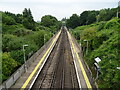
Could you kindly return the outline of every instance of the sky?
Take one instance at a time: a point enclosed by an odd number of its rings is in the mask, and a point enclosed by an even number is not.
[[[106,8],[113,8],[117,7],[118,3],[118,1],[120,1],[120,0],[4,0],[0,0],[0,11],[8,11],[12,13],[18,14],[19,12],[21,15],[25,7],[26,8],[30,8],[35,21],[40,21],[42,16],[46,15],[50,15],[54,16],[59,20],[60,20],[65,17],[68,18],[73,14],[75,13],[79,15],[81,15],[79,14],[86,10],[98,10]]]

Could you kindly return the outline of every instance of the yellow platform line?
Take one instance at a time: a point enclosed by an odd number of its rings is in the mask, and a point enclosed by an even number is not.
[[[83,65],[77,52],[76,51],[75,45],[74,44],[68,31],[68,36],[69,36],[71,40],[70,39],[72,46],[73,50],[75,53],[77,57],[80,67],[82,71],[82,73],[83,75],[88,88],[92,88],[91,84],[90,83],[87,75],[84,69]]]
[[[21,88],[21,90],[24,90],[34,75],[43,61],[47,55],[54,44],[55,42],[58,38],[61,32],[61,30],[57,35],[53,41],[51,45],[48,49],[44,55],[40,60],[36,67],[35,67],[33,71],[25,82]]]

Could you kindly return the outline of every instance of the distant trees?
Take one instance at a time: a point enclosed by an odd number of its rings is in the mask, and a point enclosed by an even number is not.
[[[77,14],[73,14],[68,20],[67,18],[67,26],[73,28],[74,28],[80,25],[80,19],[78,15]]]
[[[46,15],[42,17],[41,20],[40,24],[45,27],[48,27],[52,33],[55,33],[61,26],[61,22],[57,20],[57,18],[51,15]]]
[[[98,11],[84,11],[84,12],[80,14],[80,16],[76,14],[74,14],[68,19],[67,20],[67,26],[73,28],[78,27],[76,26],[86,25],[90,24],[96,21],[96,16],[98,15]]]
[[[16,17],[16,19],[15,19],[17,23],[18,23],[22,24],[22,20],[23,20],[22,14],[17,14]]]
[[[28,29],[35,30],[35,25],[36,25],[34,20],[30,9],[26,9],[26,7],[23,12],[23,14],[14,14],[9,12],[1,13],[3,14],[2,17],[3,24],[8,25],[15,25],[16,23],[23,24],[24,27]]]
[[[41,18],[41,22],[35,22],[34,20],[30,9],[24,8],[26,9],[24,9],[22,14],[15,14],[8,12],[0,12],[2,15],[3,27],[4,29],[3,29],[4,31],[9,30],[10,29],[7,29],[5,30],[5,26],[6,27],[10,25],[15,25],[17,26],[17,24],[21,24],[23,26],[27,29],[29,29],[33,31],[39,31],[41,28],[44,29],[48,28],[50,32],[51,31],[53,33],[55,33],[57,29],[58,30],[61,26],[61,22],[57,20],[57,18],[51,15],[46,15]],[[11,27],[13,26],[9,26]]]
[[[104,9],[100,10],[99,15],[97,17],[98,21],[107,21],[111,19],[112,17],[116,17],[117,9],[118,8],[114,8],[110,9],[111,8],[107,9]]]
[[[23,22],[22,22],[25,27],[25,28],[35,30],[35,21],[34,20],[30,9],[26,9],[26,7],[23,12]]]
[[[80,16],[76,14],[74,14],[69,18],[67,20],[67,27],[72,28],[74,28],[78,26],[87,25],[97,22],[103,21],[107,21],[111,19],[112,19],[112,18],[117,16],[117,10],[120,12],[120,7],[116,8],[109,9],[111,8],[106,9],[102,9],[98,11],[93,10],[91,11],[85,11],[80,14]],[[120,13],[119,13],[118,17],[120,17]]]
[[[84,12],[80,14],[80,25],[86,25],[88,21],[87,22],[88,11],[84,11]]]
[[[100,12],[96,11],[92,10],[94,11],[88,11],[88,14],[86,18],[87,21],[86,22],[87,25],[91,24],[97,21],[96,18],[96,17],[99,13]]]
[[[48,27],[55,26],[57,24],[58,20],[53,16],[49,15],[46,15],[42,17],[41,20],[41,25],[46,26],[44,27]]]
[[[16,23],[21,23],[22,25],[22,18],[23,20],[22,14],[14,14],[9,12],[6,12],[2,14],[6,16],[2,16],[4,17],[8,16],[14,19]]]
[[[2,15],[2,22],[7,25],[15,25],[16,23],[15,19],[10,16],[9,16],[4,13]]]

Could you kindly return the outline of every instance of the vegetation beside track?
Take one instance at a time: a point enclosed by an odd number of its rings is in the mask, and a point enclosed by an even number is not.
[[[50,15],[46,15],[42,17],[41,22],[38,22],[34,21],[32,14],[30,9],[27,9],[25,8],[22,14],[15,14],[8,12],[0,12],[0,14],[2,17],[2,22],[0,25],[1,26],[2,24],[2,74],[0,74],[1,77],[2,75],[2,82],[9,78],[9,76],[24,63],[23,52],[23,46],[24,44],[28,44],[28,47],[25,47],[26,59],[30,58],[33,54],[47,42],[54,34],[58,29],[59,31],[60,24],[61,24],[55,17]]]
[[[81,44],[83,51],[85,61],[87,62],[93,74],[94,79],[96,77],[96,73],[94,68],[94,60],[96,57],[100,57],[102,61],[99,63],[101,70],[101,72],[97,80],[98,86],[100,88],[104,88],[119,89],[120,84],[119,79],[120,81],[120,70],[117,69],[117,67],[120,67],[120,60],[119,55],[120,51],[120,41],[119,43],[120,38],[119,34],[120,30],[120,19],[114,17],[116,17],[116,12],[120,10],[120,6],[119,8],[103,9],[98,11],[92,10],[94,11],[85,11],[79,15],[75,14],[74,14],[69,18],[68,19],[64,18],[65,19],[62,19],[67,21],[66,25],[77,40]],[[25,48],[26,52],[26,57],[27,59],[48,41],[59,28],[60,28],[61,24],[56,18],[50,15],[46,15],[42,17],[40,22],[38,22],[34,21],[32,14],[30,9],[24,9],[24,10],[22,14],[15,14],[8,12],[0,12],[0,17],[2,14],[2,24],[0,21],[0,26],[2,26],[2,74],[0,74],[1,77],[2,75],[2,82],[9,78],[10,75],[19,67],[24,63],[22,45],[26,44],[30,45],[29,46]],[[120,14],[117,16],[120,18]],[[88,47],[87,45],[88,42]]]
[[[97,81],[99,88],[104,88],[119,89],[120,84],[119,79],[120,81],[120,70],[117,69],[120,65],[119,51],[120,50],[119,45],[119,41],[117,40],[120,40],[119,34],[120,30],[120,19],[116,18],[114,18],[108,21],[103,21],[96,23],[88,25],[82,26],[80,26],[74,29],[71,29],[71,32],[77,40],[79,44],[80,42],[83,50],[83,52],[85,61],[86,61],[90,68],[93,74],[93,77],[96,78],[96,76],[94,64],[95,63],[94,59],[97,57],[98,57],[102,60],[99,64],[101,69],[101,73],[100,73],[98,78]],[[88,43],[88,48],[87,45],[87,41]]]

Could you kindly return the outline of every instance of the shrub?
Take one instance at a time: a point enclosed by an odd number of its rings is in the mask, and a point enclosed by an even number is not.
[[[113,20],[108,21],[105,26],[104,28],[106,29],[110,29],[120,25],[118,22],[118,19],[111,19]]]
[[[10,16],[5,15],[7,14],[2,13],[2,22],[7,25],[15,25],[16,23],[16,21]]]
[[[15,71],[18,65],[16,61],[10,56],[10,54],[5,52],[5,53],[2,54],[2,68],[3,80],[6,80],[8,77],[9,76]]]

